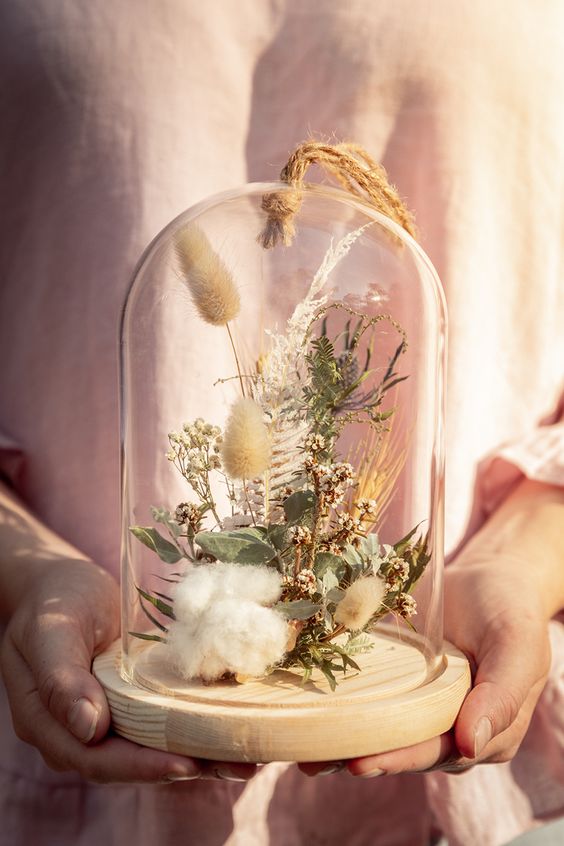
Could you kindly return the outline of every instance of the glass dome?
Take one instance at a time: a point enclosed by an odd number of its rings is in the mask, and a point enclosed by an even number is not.
[[[166,666],[168,692],[181,696],[188,680],[233,682],[283,671],[301,684],[345,685],[373,645],[370,638],[408,645],[417,656],[417,669],[408,679],[382,674],[382,696],[433,677],[442,665],[443,471],[443,392],[446,320],[441,286],[432,265],[419,246],[403,229],[361,200],[341,190],[310,185],[303,189],[292,241],[266,250],[258,237],[265,225],[264,195],[293,191],[283,183],[253,184],[212,197],[179,216],[162,231],[147,250],[135,274],[124,311],[121,330],[122,511],[122,678],[143,687],[159,690],[159,670]],[[389,661],[386,649],[374,652],[374,660]]]

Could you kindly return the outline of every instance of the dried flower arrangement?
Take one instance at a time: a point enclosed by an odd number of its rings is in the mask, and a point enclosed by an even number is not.
[[[240,311],[240,297],[233,276],[200,228],[191,223],[175,237],[178,264],[196,311],[204,322],[227,329],[234,355],[241,396],[233,403],[224,430],[199,418],[170,435],[167,456],[187,482],[196,499],[180,503],[173,512],[153,507],[153,519],[165,528],[167,539],[154,527],[131,527],[131,533],[169,565],[183,564],[160,579],[175,585],[172,595],[137,587],[141,608],[160,633],[130,632],[137,638],[167,642],[174,665],[184,678],[211,681],[232,676],[240,681],[262,676],[277,668],[300,668],[306,681],[317,667],[335,688],[336,674],[359,668],[353,657],[371,648],[370,627],[389,613],[409,624],[417,608],[411,592],[430,559],[426,537],[416,527],[393,545],[381,544],[375,531],[402,466],[401,455],[394,454],[391,429],[395,408],[384,409],[384,398],[408,376],[399,374],[399,363],[408,343],[403,328],[388,314],[369,317],[323,293],[330,274],[370,223],[350,233],[329,248],[305,298],[296,307],[282,334],[267,332],[268,349],[251,374],[244,373],[229,324]],[[370,367],[375,333],[384,321],[399,338],[380,379]],[[343,430],[360,423],[366,432],[363,455],[339,456],[337,449]],[[222,515],[213,492],[215,478],[226,485],[230,514]],[[329,327],[337,316],[341,330],[330,337]]]

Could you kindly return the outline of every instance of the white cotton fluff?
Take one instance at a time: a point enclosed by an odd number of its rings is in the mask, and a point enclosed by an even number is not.
[[[280,661],[285,653],[288,640],[288,623],[280,613],[266,606],[277,601],[281,593],[281,577],[276,570],[262,566],[215,563],[191,566],[176,590],[174,601],[176,620],[170,625],[168,639],[172,660],[179,673],[186,679],[200,678],[206,681],[216,680],[226,672],[251,676],[262,676],[268,667]]]

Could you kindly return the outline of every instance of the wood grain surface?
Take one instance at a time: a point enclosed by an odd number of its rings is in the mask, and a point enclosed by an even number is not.
[[[450,729],[471,682],[467,658],[446,642],[443,660],[436,662],[430,675],[423,648],[415,635],[400,640],[384,632],[374,633],[374,649],[356,658],[363,671],[342,677],[334,693],[320,673],[304,686],[298,673],[281,670],[269,676],[243,684],[221,682],[209,685],[181,680],[167,662],[166,645],[150,644],[136,657],[133,685],[120,675],[120,645],[117,641],[108,651],[94,660],[94,673],[106,690],[116,732],[139,744],[192,756],[227,761],[312,761],[335,760],[376,753],[417,743]]]

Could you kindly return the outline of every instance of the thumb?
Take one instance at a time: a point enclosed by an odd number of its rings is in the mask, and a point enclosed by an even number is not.
[[[38,636],[26,651],[27,662],[35,679],[40,700],[51,715],[83,743],[100,740],[108,731],[110,723],[110,713],[108,703],[103,689],[91,672],[94,649],[85,635],[83,626],[73,615],[57,612],[46,619],[44,614],[39,624]],[[113,641],[118,633],[119,623],[106,618],[103,631],[97,629],[97,652],[101,651]]]
[[[462,705],[455,726],[455,741],[462,756],[469,758],[477,758],[492,739],[508,729],[518,717],[524,704],[532,689],[547,673],[550,661],[550,650],[545,626],[531,626],[526,630],[512,625],[498,628],[485,635],[482,652],[478,657],[478,665],[473,688]]]

